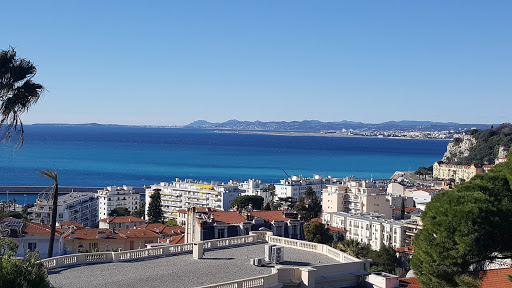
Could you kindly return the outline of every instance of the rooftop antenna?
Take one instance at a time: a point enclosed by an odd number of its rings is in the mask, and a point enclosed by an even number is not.
[[[286,174],[288,178],[292,178],[291,177],[283,168],[282,171]]]

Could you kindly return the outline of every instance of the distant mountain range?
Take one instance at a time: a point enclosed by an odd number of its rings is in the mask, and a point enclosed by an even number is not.
[[[243,130],[280,131],[296,131],[311,132],[348,130],[371,131],[389,131],[393,130],[402,131],[441,131],[454,130],[452,131],[467,130],[472,128],[481,129],[489,129],[491,125],[498,126],[498,124],[463,124],[451,122],[413,121],[408,120],[400,121],[391,121],[380,123],[368,123],[349,121],[345,120],[337,122],[324,122],[316,120],[290,121],[272,121],[268,122],[256,121],[248,121],[230,120],[220,123],[209,122],[205,120],[197,120],[187,125],[181,126],[134,125],[107,124],[91,123],[76,124],[56,123],[45,123],[31,124],[35,125],[72,126],[80,126],[131,127],[176,128],[222,129]]]
[[[406,120],[402,121],[390,121],[376,124],[350,121],[345,120],[337,122],[324,122],[316,120],[270,122],[229,120],[221,123],[214,123],[203,120],[197,120],[184,127],[191,128],[224,129],[259,130],[290,131],[323,131],[348,129],[359,130],[370,130],[374,131],[379,130],[421,131],[428,131],[465,130],[473,128],[480,129],[489,129],[493,124],[463,124],[452,122],[413,121]]]

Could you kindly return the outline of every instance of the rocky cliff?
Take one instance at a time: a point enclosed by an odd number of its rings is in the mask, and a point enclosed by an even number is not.
[[[447,147],[447,151],[444,155],[442,161],[446,163],[458,163],[462,161],[462,160],[470,155],[470,148],[476,144],[476,140],[470,135],[463,135],[459,137],[455,137],[452,141],[448,143]]]

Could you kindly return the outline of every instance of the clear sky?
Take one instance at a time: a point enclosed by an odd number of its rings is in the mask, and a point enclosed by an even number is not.
[[[243,1],[228,1],[1,1],[0,49],[15,47],[20,57],[28,58],[38,66],[37,81],[45,85],[47,91],[42,99],[23,119],[25,123],[84,123],[88,122],[130,124],[181,125],[200,119],[216,122],[235,120],[286,121],[312,119],[327,121],[351,120],[372,123],[394,120],[425,120],[467,123],[499,123],[512,121],[512,1]]]

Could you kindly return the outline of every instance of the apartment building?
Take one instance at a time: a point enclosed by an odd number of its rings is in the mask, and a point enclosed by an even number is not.
[[[341,212],[337,213],[324,213],[322,216],[323,223],[338,228],[345,229],[347,238],[356,240],[371,245],[372,249],[379,250],[382,244],[391,246],[396,249],[405,245],[406,233],[405,221],[401,221],[386,219],[381,215],[375,214],[350,214],[348,213]]]
[[[110,186],[98,191],[97,195],[99,206],[98,219],[103,219],[109,217],[111,211],[118,207],[123,207],[127,208],[131,212],[137,210],[140,200],[140,196],[132,187],[123,185],[124,187]]]
[[[325,177],[319,174],[316,174],[312,177],[302,177],[302,175],[294,175],[286,179],[280,180],[281,183],[275,184],[275,196],[279,198],[284,198],[291,197],[296,200],[301,196],[304,196],[304,193],[309,186],[316,192],[319,199],[322,197],[322,190],[326,188],[326,185],[337,183],[341,183],[341,179],[333,178],[329,176]]]
[[[145,224],[145,221],[146,220],[131,216],[115,216],[106,218],[99,220],[99,228],[114,229],[129,229]]]
[[[264,198],[264,203],[268,202],[269,201],[274,200],[273,197],[272,193],[267,191],[263,191],[271,184],[262,183],[261,180],[251,179],[247,180],[249,181],[240,182],[232,180],[230,183],[238,183],[238,186],[244,195],[255,195],[260,196]]]
[[[240,195],[242,192],[236,184],[220,184],[214,181],[210,182],[196,181],[189,179],[181,180],[176,178],[176,181],[171,183],[163,182],[159,184],[152,185],[146,189],[146,214],[149,206],[150,197],[156,189],[160,190],[162,206],[165,218],[177,218],[179,209],[185,209],[191,207],[208,207],[221,210],[228,210],[233,199]]]
[[[57,222],[74,221],[86,227],[97,227],[98,223],[98,200],[96,197],[95,193],[87,192],[74,192],[58,197],[57,217]],[[40,201],[34,204],[36,205],[29,209],[29,213],[28,218],[30,221],[48,225],[51,224],[51,219],[53,203],[45,201]]]
[[[322,207],[324,213],[335,212],[360,213],[371,213],[384,214],[386,219],[392,219],[392,208],[385,192],[376,187],[373,183],[366,181],[350,181],[341,185],[326,185],[326,188],[322,190]]]
[[[28,252],[33,252],[38,251],[41,258],[45,258],[48,257],[49,240],[51,233],[50,226],[38,223],[31,222],[20,219],[16,219],[9,217],[0,220],[0,228],[2,232],[1,237],[9,238],[15,242],[17,246],[16,257],[25,257]],[[56,231],[53,252],[53,256],[60,256],[64,254],[64,237],[67,233],[64,231]]]
[[[460,182],[462,180],[467,181],[471,179],[475,175],[484,173],[492,167],[492,165],[486,165],[486,171],[484,171],[484,167],[478,164],[464,165],[447,164],[442,161],[436,161],[433,165],[433,177],[440,179],[453,179],[457,182]]]

